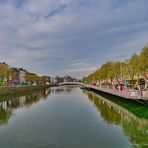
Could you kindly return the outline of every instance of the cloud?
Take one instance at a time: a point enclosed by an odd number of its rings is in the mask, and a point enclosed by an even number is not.
[[[128,58],[132,53],[137,52],[147,43],[148,33],[148,21],[147,17],[148,11],[147,7],[148,1],[142,0],[141,1],[137,0],[134,1],[130,0],[121,1],[117,0],[73,0],[46,0],[42,1],[38,0],[4,0],[0,2],[0,7],[1,11],[0,16],[1,21],[0,24],[0,59],[5,61],[14,66],[24,67],[40,74],[50,74],[54,75],[59,74],[65,75],[74,73],[80,77],[87,74],[94,69],[107,60],[118,60],[122,52]]]
[[[92,71],[96,69],[96,67],[91,67],[93,66],[87,63],[81,62],[78,63],[74,63],[69,65],[69,68],[65,71],[70,72],[88,72]]]
[[[87,62],[79,61],[74,61],[66,66],[68,67],[66,69],[65,67],[64,73],[68,73],[72,76],[75,77],[79,77],[79,79],[81,75],[80,74],[80,73],[84,75],[87,73],[89,73],[95,70],[96,70],[97,67],[96,67],[92,65]]]

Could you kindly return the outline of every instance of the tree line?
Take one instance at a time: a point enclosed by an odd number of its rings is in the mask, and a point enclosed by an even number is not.
[[[0,84],[6,83],[7,81],[12,79],[16,77],[16,73],[5,63],[0,63]],[[31,73],[27,71],[25,73],[24,79],[25,77],[25,82],[29,82],[30,84],[36,82],[36,84],[40,84],[44,83],[49,82],[49,77],[47,76],[38,76],[37,74]]]
[[[108,82],[109,80],[111,83],[115,80],[116,81],[128,79],[137,79],[141,77],[146,78],[148,77],[148,44],[142,48],[139,54],[135,53],[128,59],[127,59],[123,61],[108,61],[100,66],[98,69],[87,76],[85,77],[83,77],[82,81],[85,82],[89,83],[93,81],[100,81],[98,82],[104,81]]]

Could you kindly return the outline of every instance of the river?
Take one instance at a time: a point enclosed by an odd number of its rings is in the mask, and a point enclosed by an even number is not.
[[[25,95],[17,96],[1,97],[0,108],[0,147],[5,148],[131,148],[144,148],[148,147],[148,113],[147,108],[140,105],[133,105],[134,109],[131,110],[133,104],[127,105],[123,104],[109,99],[110,98],[104,98],[95,93],[82,90],[78,87],[74,86],[62,86],[60,87],[55,87]]]

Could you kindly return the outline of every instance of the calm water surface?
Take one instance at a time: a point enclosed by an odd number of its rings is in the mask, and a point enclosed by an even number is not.
[[[39,92],[33,93],[29,95],[19,97],[11,97],[7,98],[7,101],[0,101],[0,148],[68,148],[131,148],[129,147],[138,148],[144,148],[148,147],[148,120],[143,118],[138,117],[126,109],[114,103],[91,92],[83,91],[78,87],[70,86],[63,86],[49,89]]]

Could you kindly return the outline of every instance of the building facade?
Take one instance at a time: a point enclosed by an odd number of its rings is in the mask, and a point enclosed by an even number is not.
[[[19,84],[21,84],[27,80],[25,78],[26,74],[26,70],[25,70],[22,68],[17,69],[19,70]]]

